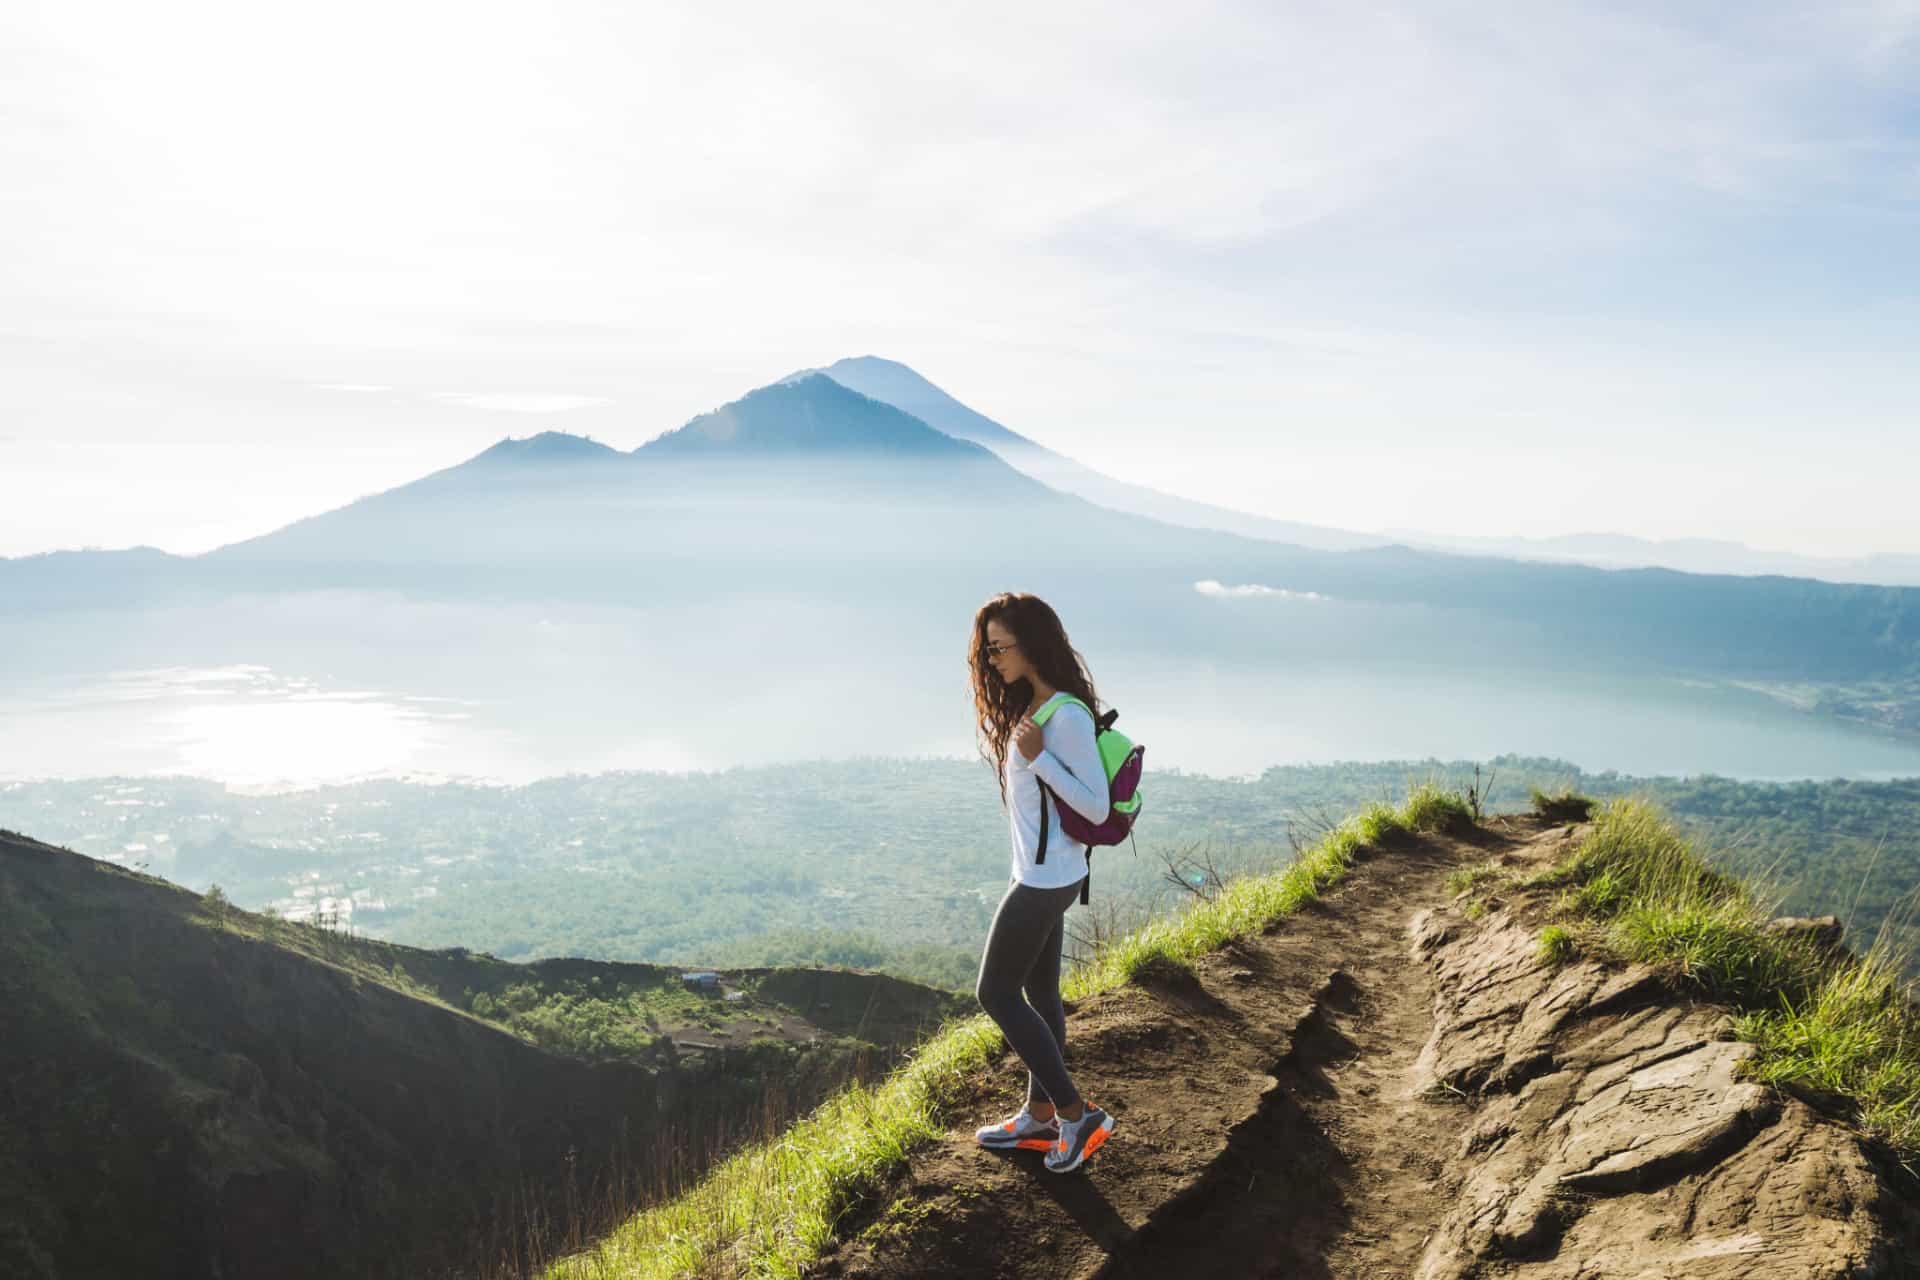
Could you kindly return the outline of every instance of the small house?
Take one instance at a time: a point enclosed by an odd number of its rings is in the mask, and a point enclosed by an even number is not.
[[[681,979],[684,987],[689,990],[708,991],[718,990],[719,978],[717,973],[712,971],[683,972]]]

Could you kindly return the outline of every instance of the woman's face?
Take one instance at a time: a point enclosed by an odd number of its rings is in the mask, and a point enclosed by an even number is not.
[[[989,619],[985,628],[988,647],[988,661],[1005,684],[1013,684],[1026,677],[1032,669],[1025,655],[1019,648],[1015,636],[999,619]]]

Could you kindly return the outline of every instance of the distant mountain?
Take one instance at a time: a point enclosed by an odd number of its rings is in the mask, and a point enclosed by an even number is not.
[[[472,473],[493,469],[566,469],[604,465],[621,456],[619,451],[589,439],[553,431],[546,431],[524,439],[505,438],[469,461],[462,470]]]
[[[1508,558],[1579,563],[1606,568],[1662,567],[1695,574],[1768,575],[1815,579],[1830,582],[1920,587],[1920,555],[1880,554],[1858,557],[1818,557],[1751,547],[1738,542],[1698,538],[1651,540],[1622,534],[1590,533],[1538,538],[1445,535],[1399,530],[1393,536],[1409,544],[1443,550]]]
[[[130,549],[57,551],[16,558],[0,558],[0,616],[108,606],[118,610],[182,603],[192,590],[192,560],[148,547]]]
[[[816,372],[911,414],[949,435],[974,442],[995,450],[1025,450],[1067,460],[965,405],[903,363],[871,356],[844,358]]]
[[[1040,445],[963,404],[904,364],[874,356],[842,359],[819,371],[847,386],[895,406],[956,438],[972,441],[993,450],[1013,466],[1052,487],[1110,508],[1194,528],[1220,531],[1309,547],[1338,550],[1385,546],[1391,538],[1269,518],[1181,498],[1113,478]]]
[[[1418,548],[1515,559],[1568,562],[1603,568],[1666,568],[1694,574],[1777,575],[1844,583],[1920,586],[1920,555],[1887,554],[1847,558],[1825,558],[1752,548],[1735,542],[1704,539],[1649,540],[1628,535],[1597,533],[1545,538],[1455,536],[1406,529],[1369,533],[1277,520],[1181,498],[1112,478],[1043,446],[963,404],[905,364],[871,355],[841,359],[819,371],[846,385],[898,407],[950,435],[984,445],[1021,470],[1051,486],[1106,506],[1188,526],[1326,549],[1354,549],[1399,543]]]
[[[954,439],[894,408],[817,374],[760,388],[626,453],[558,433],[501,442],[465,462],[389,491],[208,554],[210,564],[360,564],[512,567],[540,563],[542,574],[569,575],[577,566],[630,561],[660,565],[710,559],[789,559],[826,517],[836,528],[864,508],[875,518],[910,521],[906,542],[956,537],[983,505],[1019,498],[1043,503],[1057,497],[977,445]],[[875,536],[883,544],[904,535]]]
[[[820,373],[795,375],[756,390],[716,410],[701,415],[637,448],[634,455],[650,460],[660,459],[776,456],[785,460],[805,456],[839,458],[872,456],[977,462],[983,450],[934,428],[919,417]]]
[[[373,589],[439,599],[579,602],[659,609],[754,600],[767,628],[790,613],[770,601],[853,611],[899,652],[922,652],[932,620],[1013,585],[1069,602],[1083,626],[1122,638],[1142,654],[1249,658],[1310,635],[1319,649],[1436,661],[1542,659],[1739,678],[1844,680],[1920,675],[1920,591],[1501,560],[1390,547],[1330,551],[1127,512],[1046,486],[977,441],[956,439],[904,411],[814,372],[761,388],[625,454],[556,433],[499,445],[452,468],[260,537],[166,566],[141,588],[149,602],[186,591],[291,593],[328,588]],[[119,606],[108,587],[85,588],[95,567],[125,586],[125,559],[77,561],[61,600]],[[44,581],[46,569],[28,561],[0,563],[0,609],[16,615],[45,608],[44,597],[7,590],[12,581]],[[1319,602],[1311,612],[1253,604],[1258,598]]]

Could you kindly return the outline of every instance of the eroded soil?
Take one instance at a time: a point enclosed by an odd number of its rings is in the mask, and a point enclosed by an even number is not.
[[[1160,975],[1070,1007],[1067,1061],[1084,1095],[1116,1116],[1115,1136],[1080,1172],[1048,1174],[1038,1153],[982,1151],[971,1129],[1017,1108],[1025,1072],[1007,1053],[981,1078],[944,1139],[918,1149],[892,1184],[842,1222],[841,1240],[809,1274],[839,1277],[1034,1277],[1419,1280],[1910,1276],[1920,1252],[1915,1182],[1839,1121],[1740,1075],[1751,1048],[1732,1039],[1726,1010],[1692,1000],[1661,974],[1586,960],[1546,964],[1536,944],[1547,892],[1515,888],[1517,877],[1566,851],[1579,830],[1538,819],[1509,819],[1460,837],[1412,839],[1365,857],[1319,903],[1197,963],[1191,975]],[[1485,863],[1506,871],[1507,892],[1454,901],[1445,888],[1449,871]]]
[[[1432,993],[1425,968],[1413,958],[1406,931],[1414,904],[1439,900],[1447,872],[1481,852],[1456,840],[1435,838],[1367,857],[1321,900],[1262,934],[1199,960],[1191,977],[1136,984],[1083,1001],[1069,1013],[1068,1062],[1084,1095],[1116,1116],[1115,1136],[1081,1172],[1047,1173],[1037,1153],[991,1153],[972,1143],[972,1127],[1017,1108],[1025,1076],[1017,1058],[1004,1054],[944,1142],[919,1150],[888,1194],[847,1227],[847,1239],[818,1268],[830,1276],[1406,1277],[1441,1211],[1434,1179],[1464,1125],[1461,1105],[1413,1097],[1409,1072],[1431,1024]],[[1497,846],[1512,837],[1484,833]]]

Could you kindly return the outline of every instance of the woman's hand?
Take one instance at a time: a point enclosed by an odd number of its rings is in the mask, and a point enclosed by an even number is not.
[[[1033,721],[1031,715],[1025,715],[1014,729],[1014,743],[1027,763],[1031,763],[1043,749],[1043,733],[1041,727]]]

